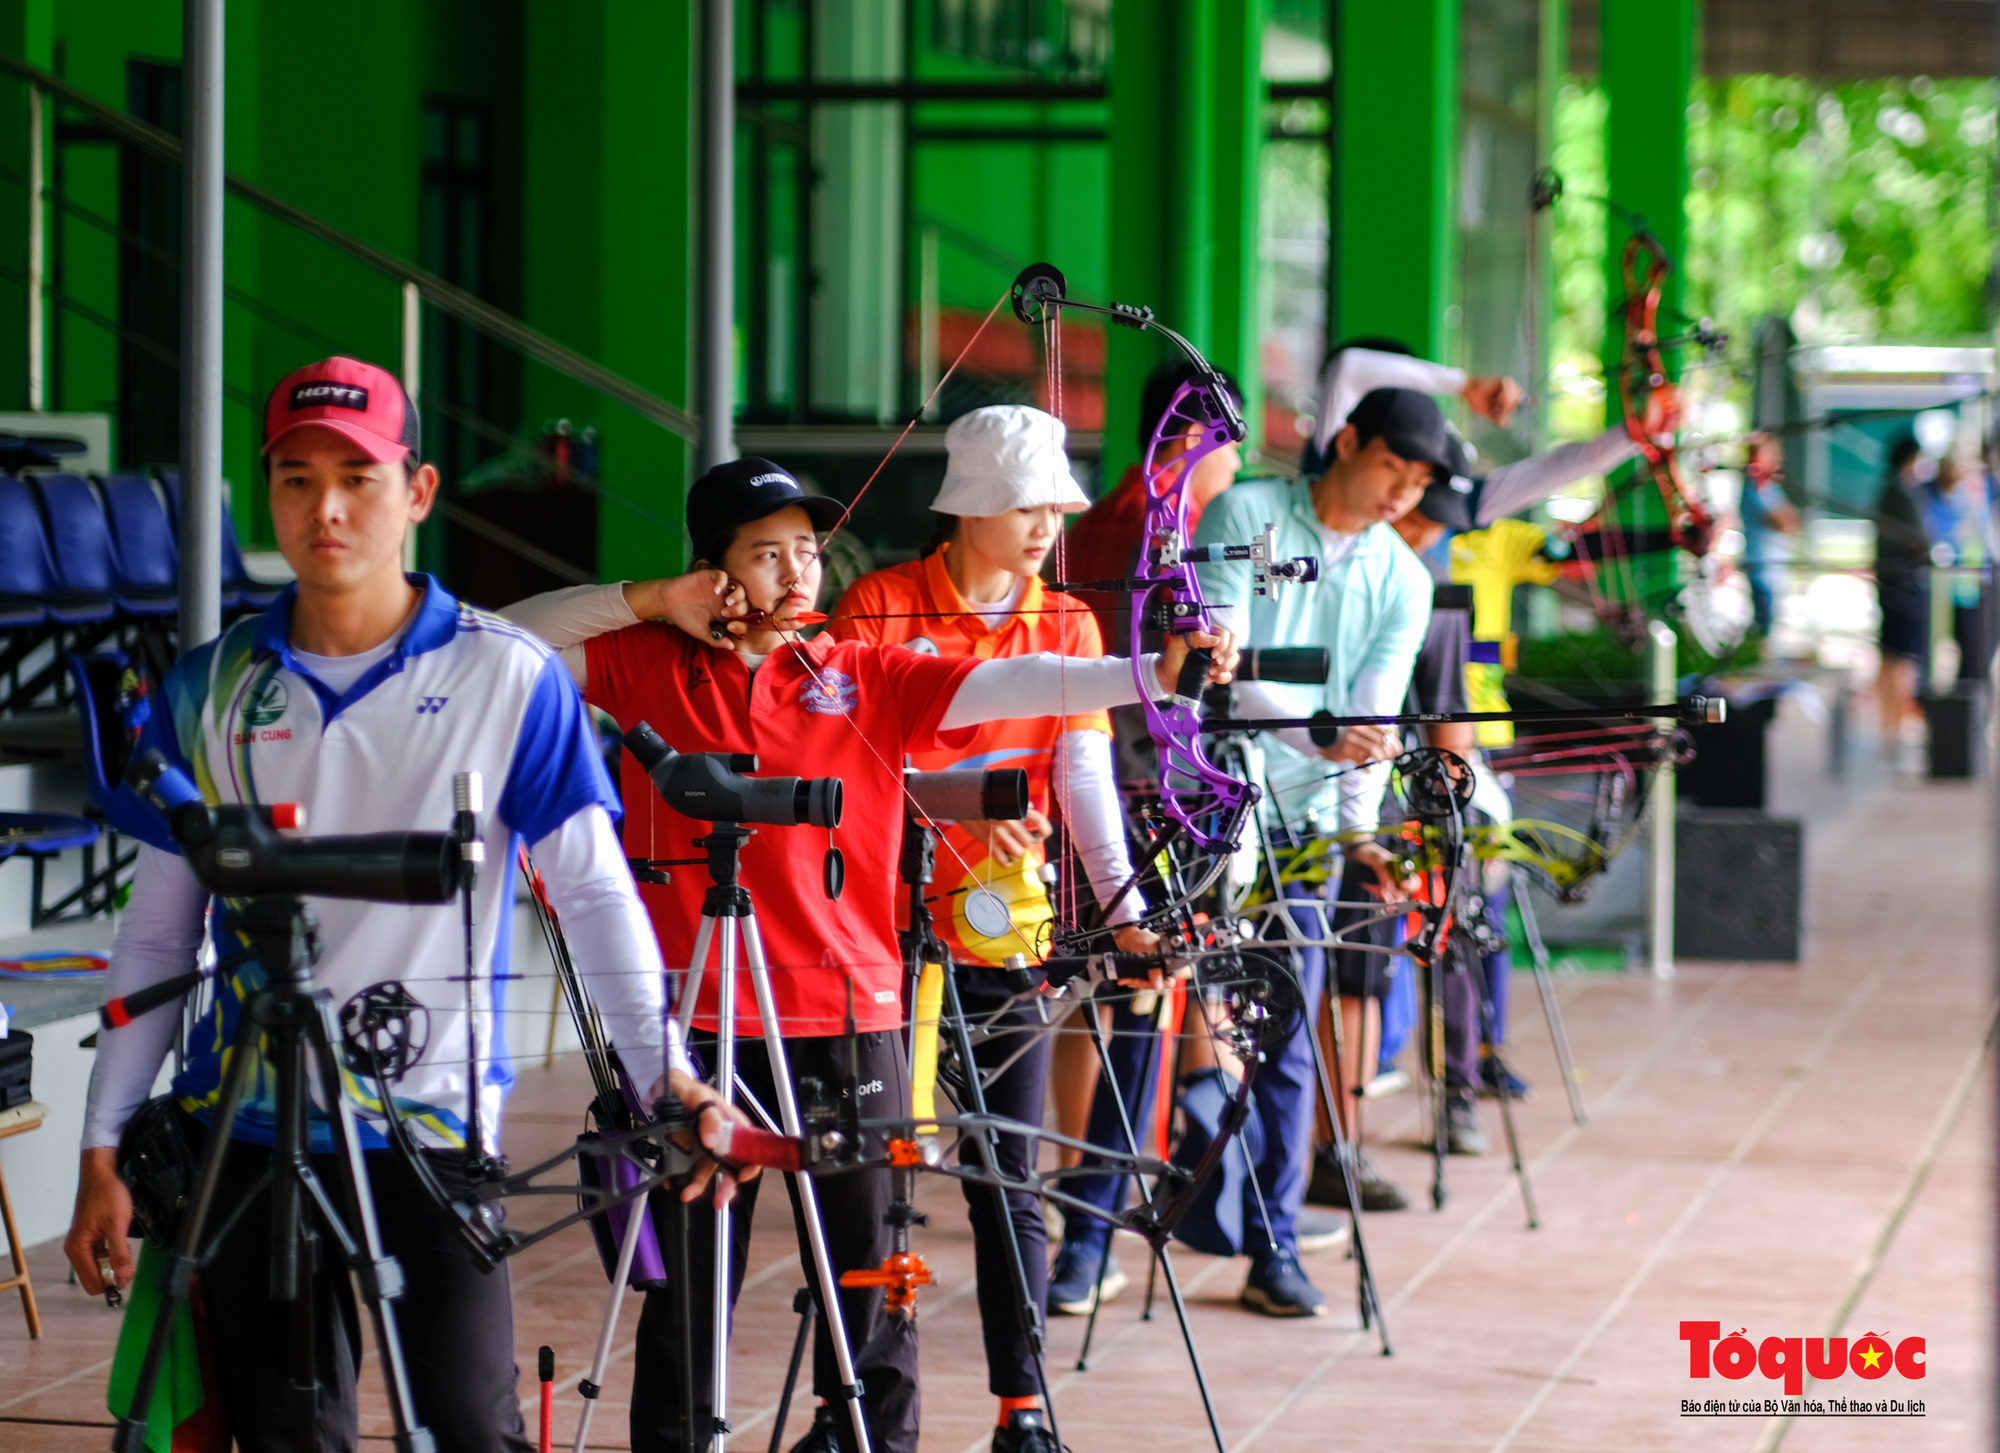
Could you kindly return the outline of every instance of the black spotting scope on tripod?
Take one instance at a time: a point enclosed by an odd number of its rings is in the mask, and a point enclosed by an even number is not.
[[[268,1063],[276,1083],[275,1135],[271,1153],[272,1300],[294,1302],[294,1317],[310,1327],[316,1215],[350,1269],[372,1314],[398,1453],[432,1453],[436,1440],[417,1418],[393,1303],[405,1290],[404,1270],[384,1249],[354,1114],[343,1089],[338,1027],[331,995],[313,984],[312,967],[319,951],[317,924],[302,898],[310,895],[413,904],[447,904],[460,887],[461,839],[452,833],[393,833],[296,839],[280,836],[280,829],[303,826],[303,813],[294,805],[212,804],[157,750],[135,757],[125,780],[167,820],[196,878],[213,894],[239,900],[230,922],[248,945],[236,958],[258,962],[268,981],[242,1008],[215,1110],[168,1259],[160,1303],[128,1411],[114,1432],[113,1453],[139,1453],[178,1305],[188,1299],[195,1274],[215,1248],[205,1242],[210,1223],[233,1224],[242,1208],[215,1205],[232,1129],[252,1078]],[[337,1161],[329,1189],[311,1165],[308,1077],[314,1079]],[[313,1366],[294,1368],[291,1384],[305,1442],[310,1444],[319,1395]],[[133,995],[122,1023],[141,1011]]]

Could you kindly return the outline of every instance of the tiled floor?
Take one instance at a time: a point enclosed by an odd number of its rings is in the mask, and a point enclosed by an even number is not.
[[[1331,1316],[1301,1324],[1262,1320],[1235,1305],[1243,1268],[1184,1253],[1176,1258],[1229,1449],[1276,1453],[1377,1450],[1915,1449],[1982,1447],[1991,1379],[1992,1073],[1982,1054],[1992,1017],[1992,869],[1982,788],[1924,785],[1885,790],[1815,829],[1810,844],[1811,955],[1800,967],[1688,965],[1672,984],[1605,975],[1559,985],[1592,1116],[1587,1128],[1571,1126],[1530,985],[1516,987],[1518,1057],[1542,1091],[1520,1114],[1542,1227],[1525,1230],[1519,1193],[1500,1156],[1452,1162],[1448,1206],[1373,1218],[1366,1225],[1396,1347],[1388,1359],[1354,1319],[1352,1265],[1337,1251],[1307,1260],[1332,1302]],[[1923,1382],[1844,1380],[1818,1393],[1922,1398],[1923,1418],[1682,1419],[1679,1399],[1776,1394],[1766,1379],[1690,1381],[1681,1320],[1712,1320],[1762,1336],[1822,1336],[1851,1301],[1840,1331],[1928,1339]],[[1088,1372],[1073,1372],[1081,1325],[1058,1320],[1051,1366],[1065,1441],[1078,1453],[1199,1453],[1211,1444],[1171,1315],[1142,1320],[1143,1276],[1131,1291],[1105,1310]],[[63,1283],[58,1246],[34,1249],[48,1334],[31,1345],[10,1305],[0,1305],[0,1449],[102,1449],[110,1436],[102,1396],[115,1318]],[[959,1192],[930,1183],[921,1194],[933,1224],[918,1237],[940,1283],[924,1295],[924,1453],[978,1453],[991,1427]],[[558,1352],[558,1442],[566,1447],[606,1288],[580,1233],[524,1255],[514,1270],[521,1365],[545,1342]],[[734,1423],[739,1447],[765,1446],[794,1323],[789,1302],[801,1279],[778,1197],[767,1197],[738,1326]],[[525,1073],[509,1122],[517,1156],[572,1133],[582,1095],[575,1067]],[[1413,1191],[1425,1183],[1412,1096],[1376,1107],[1374,1155]],[[634,1308],[627,1304],[591,1445],[623,1448]],[[1138,1242],[1119,1242],[1128,1269],[1142,1266]]]

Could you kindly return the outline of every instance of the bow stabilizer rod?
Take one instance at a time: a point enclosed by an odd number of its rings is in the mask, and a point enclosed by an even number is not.
[[[1418,726],[1478,723],[1589,720],[1636,720],[1670,717],[1682,725],[1708,725],[1724,723],[1728,711],[1725,697],[1689,696],[1673,702],[1624,707],[1560,707],[1488,712],[1409,713],[1393,715],[1335,717],[1324,710],[1309,717],[1263,718],[1212,717],[1203,721],[1200,731],[1212,734],[1306,728],[1317,746],[1332,746],[1339,730],[1352,726]]]

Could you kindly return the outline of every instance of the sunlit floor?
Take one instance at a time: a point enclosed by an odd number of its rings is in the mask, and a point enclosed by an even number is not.
[[[1984,786],[1903,783],[1815,824],[1809,843],[1810,956],[1799,966],[1688,964],[1671,984],[1611,974],[1564,978],[1558,987],[1591,1116],[1585,1128],[1572,1125],[1530,983],[1516,985],[1516,1055],[1541,1092],[1519,1112],[1542,1227],[1525,1229],[1520,1193],[1501,1155],[1451,1161],[1448,1206],[1373,1217],[1366,1224],[1396,1354],[1386,1358],[1356,1320],[1352,1263],[1338,1249],[1307,1259],[1331,1312],[1310,1322],[1269,1321],[1237,1306],[1244,1265],[1176,1254],[1227,1447],[1281,1453],[1346,1449],[1969,1449],[1981,1445],[1990,1387],[1992,1076],[1982,1057],[1993,1015],[1992,870]],[[1144,1321],[1144,1278],[1103,1313],[1088,1372],[1073,1372],[1082,1324],[1058,1319],[1051,1365],[1063,1436],[1074,1453],[1198,1453],[1212,1445],[1183,1346],[1164,1302]],[[116,1317],[65,1283],[58,1244],[32,1250],[48,1333],[31,1344],[10,1297],[0,1304],[0,1448],[70,1450],[108,1445],[104,1390]],[[1924,1380],[1844,1378],[1807,1396],[1919,1399],[1922,1417],[1683,1418],[1682,1399],[1776,1397],[1772,1381],[1691,1381],[1682,1320],[1765,1336],[1926,1338]],[[924,1453],[977,1453],[991,1432],[963,1206],[956,1188],[933,1182],[921,1194],[932,1225],[917,1235],[939,1278],[922,1306]],[[514,1270],[519,1361],[531,1379],[538,1344],[557,1351],[557,1443],[567,1447],[607,1288],[580,1232],[524,1256]],[[789,1304],[801,1280],[781,1197],[765,1197],[737,1338],[734,1428],[738,1447],[765,1448],[795,1323]],[[526,1070],[509,1119],[517,1158],[574,1133],[585,1092],[576,1066]],[[1377,1104],[1371,1129],[1377,1161],[1413,1191],[1426,1182],[1414,1094]],[[628,1303],[591,1445],[625,1447],[633,1308]],[[1144,1247],[1121,1238],[1120,1257],[1137,1271]],[[373,1392],[365,1431],[387,1434]],[[804,1431],[795,1406],[784,1441]]]

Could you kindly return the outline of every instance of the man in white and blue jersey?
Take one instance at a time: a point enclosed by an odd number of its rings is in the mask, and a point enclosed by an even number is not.
[[[340,1005],[374,984],[397,983],[424,1007],[429,1029],[414,1063],[388,1087],[448,1187],[463,1185],[467,1126],[479,1124],[487,1153],[498,1153],[501,1104],[511,1080],[502,1035],[516,845],[529,845],[611,1037],[636,1084],[699,1106],[709,1100],[664,1023],[662,961],[611,824],[618,807],[585,710],[559,658],[526,631],[453,599],[434,579],[401,571],[404,534],[432,509],[439,476],[419,461],[416,412],[392,374],[352,359],[333,358],[285,378],[267,403],[264,446],[274,532],[298,580],[270,609],[185,654],[165,681],[143,744],[161,749],[214,803],[302,803],[313,834],[445,829],[452,822],[454,773],[481,772],[491,807],[480,822],[487,866],[476,886],[473,994],[468,996],[460,909],[308,897],[324,945],[313,980]],[[386,1247],[409,1279],[398,1309],[419,1420],[451,1449],[527,1449],[517,1396],[508,1277],[481,1272],[452,1224],[387,1145],[380,1085],[355,1070],[345,1080],[359,1123]],[[292,1305],[269,1300],[269,1192],[261,1191],[202,1272],[206,1335],[230,1434],[243,1449],[297,1447],[304,1413],[290,1382]],[[148,1096],[180,1020],[165,1008],[102,1035],[89,1098],[78,1203],[66,1249],[87,1291],[99,1290],[99,1258],[128,1279],[130,1199],[113,1166],[121,1130]],[[187,972],[201,944],[209,898],[166,836],[141,849],[132,898],[113,949],[107,994],[118,997]],[[234,963],[225,904],[216,904],[215,938],[224,967],[188,1040],[171,1093],[194,1141],[204,1139],[240,1014],[266,981],[255,962]],[[346,1267],[326,1246],[311,1291],[318,1446],[354,1446],[356,1319]],[[260,1065],[235,1125],[218,1207],[236,1206],[268,1163],[275,1111],[272,1074]],[[330,1127],[314,1109],[313,1150],[331,1150]]]

